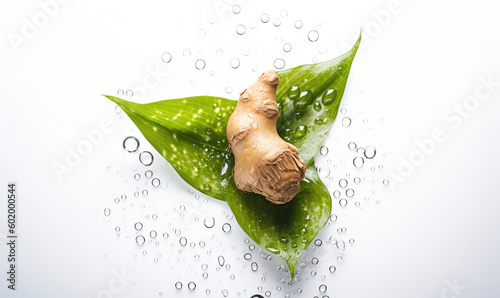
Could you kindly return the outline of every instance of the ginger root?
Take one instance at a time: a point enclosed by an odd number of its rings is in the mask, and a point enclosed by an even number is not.
[[[235,165],[233,171],[233,175],[236,186],[244,192],[251,192],[263,195],[269,201],[275,204],[284,204],[288,202],[299,192],[300,182],[305,176],[306,166],[299,157],[297,148],[281,139],[276,130],[276,125],[279,114],[276,98],[276,89],[280,81],[278,75],[271,70],[263,73],[256,82],[241,93],[236,107],[227,124],[227,135],[230,148],[235,156]]]

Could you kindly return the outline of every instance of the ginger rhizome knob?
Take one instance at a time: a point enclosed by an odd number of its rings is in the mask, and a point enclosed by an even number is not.
[[[284,204],[290,201],[298,192],[300,188],[300,182],[305,176],[306,166],[299,157],[297,148],[281,139],[277,132],[276,125],[279,114],[278,106],[276,100],[276,90],[280,81],[278,75],[271,70],[262,74],[257,81],[241,93],[236,107],[227,124],[227,134],[229,145],[235,158],[235,165],[233,171],[233,175],[236,186],[244,192],[251,192],[263,195],[268,200],[276,204]]]

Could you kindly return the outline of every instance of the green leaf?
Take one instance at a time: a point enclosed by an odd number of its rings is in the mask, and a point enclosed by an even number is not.
[[[298,259],[327,221],[331,211],[331,197],[327,189],[318,177],[314,164],[314,158],[337,115],[341,99],[345,89],[350,68],[361,39],[361,33],[353,48],[345,54],[332,60],[320,63],[301,66],[278,72],[281,82],[278,87],[277,96],[280,113],[277,130],[281,137],[298,148],[300,157],[308,166],[305,178],[301,183],[300,191],[292,201],[284,205],[274,205],[261,196],[253,193],[244,193],[236,187],[232,175],[234,158],[228,147],[226,133],[226,123],[236,105],[236,101],[215,97],[203,96],[168,100],[147,104],[136,104],[111,96],[107,96],[124,110],[158,152],[169,162],[184,180],[196,189],[217,199],[226,200],[240,226],[257,244],[284,259],[288,266],[293,280]]]
[[[324,138],[328,132],[337,115],[341,99],[345,89],[350,68],[361,39],[361,34],[351,50],[342,56],[326,62],[296,67],[278,73],[281,82],[278,86],[277,99],[283,109],[280,123],[278,125],[278,132],[283,139],[297,147],[301,158],[308,166],[305,179],[301,183],[300,191],[290,202],[284,205],[274,205],[260,195],[244,193],[237,189],[232,178],[231,173],[227,173],[224,182],[226,186],[226,199],[240,226],[257,244],[278,255],[286,261],[293,279],[297,262],[300,256],[328,220],[331,212],[331,197],[327,189],[321,181],[314,166],[314,158]],[[298,96],[294,98],[292,86],[299,87]],[[336,92],[336,97],[331,95]]]
[[[361,32],[358,39],[350,51],[332,60],[314,64],[304,65],[278,72],[280,80],[277,91],[277,100],[283,108],[283,112],[279,120],[278,131],[281,137],[286,141],[295,145],[299,150],[299,154],[303,161],[309,166],[313,165],[314,158],[337,115],[341,99],[344,93],[351,65],[360,43],[361,37]]]
[[[232,177],[227,179],[226,198],[229,205],[240,226],[258,245],[279,256],[286,261],[293,279],[297,262],[300,256],[327,221],[331,212],[331,198],[327,188],[320,180],[315,169],[312,167],[307,170],[305,179],[301,183],[300,191],[289,203],[282,205],[275,205],[259,195],[251,193],[244,193],[237,188]]]
[[[227,162],[222,157],[228,149],[228,144],[226,134],[226,126],[229,118],[236,105],[236,101],[223,98],[204,96],[167,100],[146,104],[133,103],[113,96],[105,96],[116,103],[132,120],[152,146],[166,159],[183,179],[194,188],[207,195],[220,200],[225,200],[221,187],[221,173]]]

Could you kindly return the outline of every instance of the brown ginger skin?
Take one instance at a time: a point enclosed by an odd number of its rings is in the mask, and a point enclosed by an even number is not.
[[[245,90],[241,94],[236,107],[227,124],[227,133],[229,144],[235,158],[235,165],[233,171],[233,175],[236,186],[241,190],[247,192],[253,192],[265,196],[267,200],[275,204],[284,204],[288,202],[298,193],[300,186],[300,181],[304,178],[306,167],[299,157],[297,148],[281,139],[276,130],[276,124],[279,114],[276,98],[276,90],[279,83],[279,76],[271,70],[263,73],[258,80]]]

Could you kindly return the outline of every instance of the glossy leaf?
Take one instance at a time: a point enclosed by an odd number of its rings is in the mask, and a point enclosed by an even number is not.
[[[105,96],[120,106],[131,119],[149,142],[172,166],[183,179],[194,188],[207,195],[220,200],[224,200],[221,187],[221,173],[226,161],[222,157],[228,146],[226,131],[227,122],[236,105],[236,101],[223,98],[204,96],[167,100],[146,104],[133,103],[113,96]]]
[[[289,267],[292,280],[298,259],[327,221],[331,211],[331,198],[327,189],[318,177],[314,164],[314,158],[324,138],[335,120],[345,88],[351,65],[361,40],[361,34],[356,43],[350,51],[335,59],[317,64],[305,65],[278,72],[281,81],[277,91],[277,99],[280,109],[280,116],[277,129],[281,137],[298,148],[300,156],[308,166],[305,179],[301,183],[300,191],[292,201],[284,205],[274,205],[259,195],[240,191],[235,185],[232,173],[235,158],[227,147],[226,128],[227,121],[237,102],[222,98],[205,96],[168,100],[147,104],[136,104],[111,96],[107,96],[124,110],[158,152],[168,161],[185,181],[201,192],[218,199],[227,201],[240,226],[257,244],[284,259]]]
[[[226,199],[240,226],[257,244],[278,255],[286,261],[293,279],[298,259],[327,221],[331,212],[331,197],[327,189],[321,181],[314,166],[314,158],[324,138],[328,132],[336,117],[345,88],[349,71],[361,39],[361,34],[356,43],[350,51],[335,59],[321,63],[301,66],[278,73],[281,81],[277,91],[277,100],[283,109],[280,124],[278,124],[278,132],[282,138],[296,146],[302,159],[308,166],[305,179],[301,183],[300,191],[290,202],[284,205],[275,205],[270,203],[261,196],[254,194],[243,193],[236,188],[230,172],[226,174],[230,176],[223,181],[226,186]],[[309,97],[304,100],[305,104],[296,104],[301,94]],[[302,88],[301,92],[296,92],[291,86]],[[294,91],[298,94],[297,98],[292,95]],[[332,93],[336,91],[336,96],[332,99]],[[319,124],[317,118],[322,118]],[[308,129],[299,130],[303,127]]]
[[[331,212],[331,198],[327,188],[320,180],[314,167],[312,167],[307,170],[305,179],[301,183],[301,187],[298,194],[288,203],[283,205],[275,205],[259,195],[251,193],[243,193],[236,186],[231,176],[226,180],[227,186],[225,195],[229,205],[240,226],[258,245],[279,256],[287,262],[292,279],[295,273],[295,267],[300,256],[327,221]]]
[[[283,112],[279,121],[278,132],[282,138],[300,148],[299,155],[308,166],[313,165],[314,158],[336,117],[345,88],[351,65],[361,40],[361,34],[351,50],[335,59],[319,63],[300,66],[279,72],[280,81],[277,92],[277,100],[283,108]],[[309,101],[307,105],[301,103]]]

